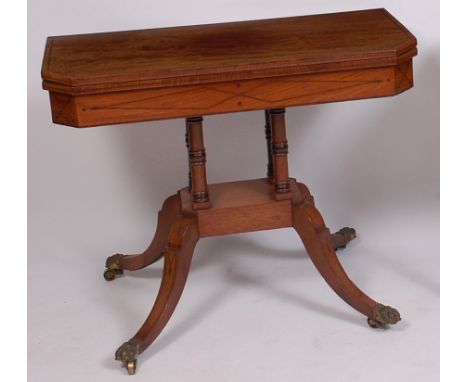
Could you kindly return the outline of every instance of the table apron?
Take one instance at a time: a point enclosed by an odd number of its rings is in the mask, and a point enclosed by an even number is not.
[[[78,127],[86,127],[144,121],[199,116],[251,110],[258,110],[341,101],[390,96],[398,94],[413,86],[412,59],[396,65],[378,68],[309,74],[238,81],[222,82],[203,85],[183,86],[76,96],[50,92],[53,122]]]

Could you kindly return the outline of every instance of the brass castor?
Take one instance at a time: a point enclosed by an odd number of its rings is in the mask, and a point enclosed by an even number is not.
[[[106,270],[105,270],[103,275],[106,281],[111,281],[115,279],[116,275],[122,275],[123,273],[123,271],[122,270],[108,269]]]
[[[126,365],[128,374],[130,375],[134,375],[136,371],[136,365],[137,361],[136,359],[134,360],[128,361]]]
[[[104,275],[105,280],[110,281],[115,279],[116,275],[121,275],[123,274],[123,270],[121,269],[120,262],[123,256],[122,254],[115,254],[115,255],[108,257],[105,265],[107,269],[105,270],[103,275]]]
[[[126,342],[118,348],[115,354],[115,359],[121,361],[126,367],[129,375],[135,374],[136,370],[137,355],[139,354],[143,346],[142,341],[137,338],[133,338]]]

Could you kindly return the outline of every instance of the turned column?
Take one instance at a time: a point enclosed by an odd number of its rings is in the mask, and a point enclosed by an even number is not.
[[[272,148],[271,143],[272,145],[272,136],[271,119],[269,110],[265,110],[265,136],[267,144],[267,154],[268,158],[267,169],[267,176],[268,178],[270,183],[274,183],[274,172],[273,167]]]
[[[275,191],[275,199],[278,200],[291,199],[291,194],[288,170],[288,161],[287,157],[288,151],[288,144],[286,136],[285,117],[285,108],[273,109],[269,110],[272,133],[271,146],[273,165],[273,175]]]
[[[188,156],[188,165],[189,169],[188,174],[188,186],[190,190],[192,186],[191,168],[190,164],[189,147],[188,128],[188,120],[186,120],[186,127],[185,140]]]
[[[202,209],[210,207],[207,181],[206,174],[206,152],[204,146],[202,124],[203,118],[201,117],[186,118],[187,138],[187,142],[189,157],[189,168],[190,166],[189,179],[193,210],[194,209]]]

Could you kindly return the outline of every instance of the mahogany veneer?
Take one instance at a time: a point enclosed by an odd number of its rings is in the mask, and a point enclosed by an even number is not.
[[[42,69],[43,88],[50,91],[53,120],[57,123],[78,127],[204,115],[240,111],[302,105],[395,95],[413,86],[411,58],[416,55],[416,39],[392,16],[384,9],[320,15],[135,31],[52,37],[48,37]]]
[[[155,238],[143,253],[131,255],[116,254],[106,260],[105,279],[111,280],[125,271],[141,269],[164,257],[164,267],[160,290],[149,316],[135,335],[116,350],[115,357],[126,365],[129,373],[135,373],[137,356],[155,340],[171,317],[184,288],[195,246],[200,237],[293,227],[300,236],[311,259],[330,287],[346,302],[365,316],[372,327],[383,327],[401,320],[398,311],[372,300],[351,281],[340,264],[335,252],[357,236],[355,230],[347,227],[332,235],[326,226],[307,187],[289,176],[285,113],[285,107],[397,95],[413,86],[412,58],[417,54],[416,38],[384,9],[369,10],[287,18],[132,31],[48,37],[42,69],[43,88],[49,91],[53,122],[78,127],[86,127],[171,118],[186,118],[186,144],[189,162],[189,185],[165,200],[159,215]],[[209,185],[206,176],[206,154],[203,138],[203,115],[265,109],[265,134],[267,145],[267,177],[259,179]]]

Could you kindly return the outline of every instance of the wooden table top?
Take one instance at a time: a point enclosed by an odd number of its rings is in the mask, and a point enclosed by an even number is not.
[[[123,93],[139,91],[174,90],[181,91],[185,87],[232,82],[243,83],[250,81],[283,78],[293,76],[298,80],[300,75],[382,68],[398,65],[409,60],[417,54],[415,37],[391,15],[384,9],[262,20],[118,32],[49,37],[47,41],[42,70],[43,87],[64,101],[65,94],[70,97]],[[209,111],[197,106],[186,112],[164,113],[152,116],[144,115],[114,120],[107,118],[85,122],[82,116],[75,116],[74,121],[57,122],[75,125],[94,125],[195,115],[195,108],[207,114],[237,110],[214,109]],[[239,111],[261,108],[254,105],[246,108],[240,107]]]

